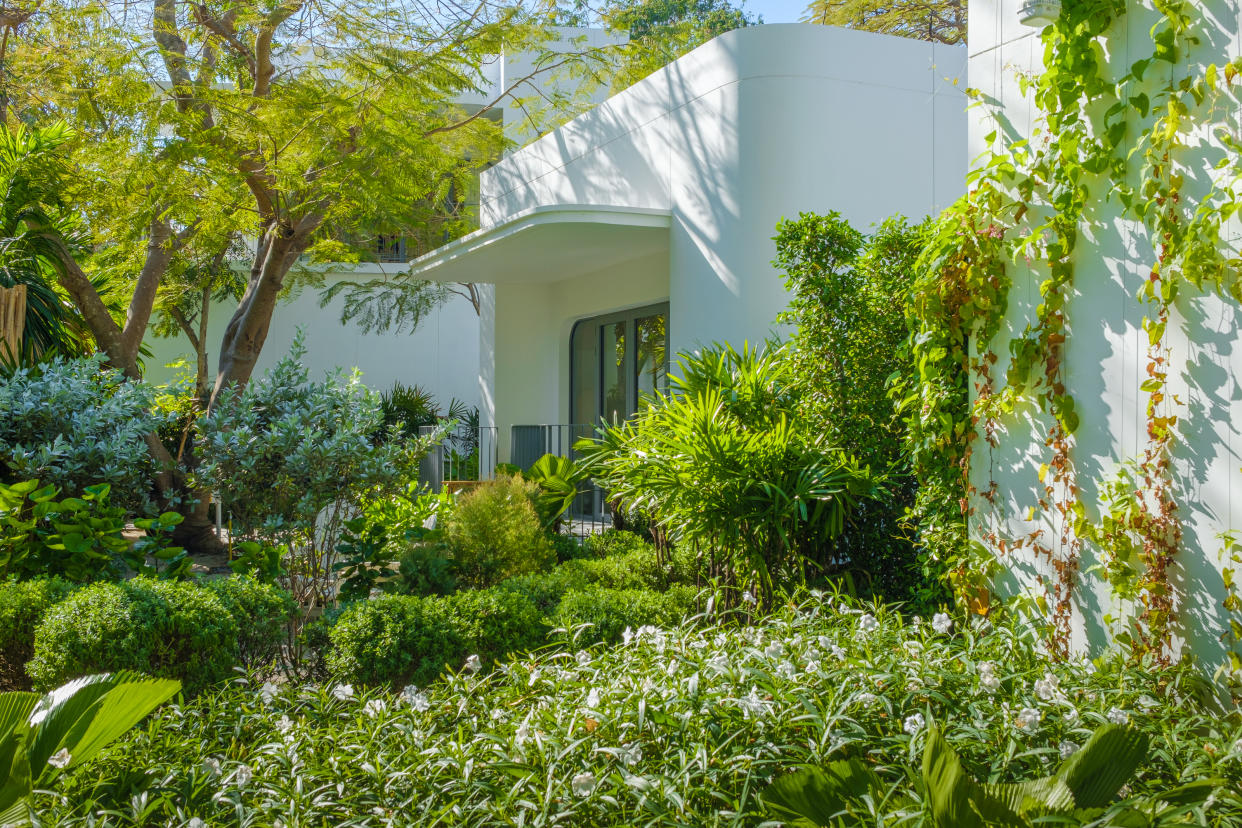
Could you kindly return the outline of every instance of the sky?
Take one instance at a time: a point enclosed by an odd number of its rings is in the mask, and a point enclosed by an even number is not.
[[[745,0],[742,7],[747,12],[757,15],[761,15],[765,23],[788,23],[799,22],[810,0]]]

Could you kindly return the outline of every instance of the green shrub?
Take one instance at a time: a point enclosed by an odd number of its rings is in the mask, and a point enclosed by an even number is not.
[[[289,593],[275,586],[244,576],[234,576],[206,581],[205,587],[213,592],[236,622],[238,629],[238,664],[248,669],[261,668],[271,665],[280,655],[287,628],[295,613],[295,604]]]
[[[513,591],[496,589],[460,592],[441,599],[449,622],[465,643],[470,654],[478,655],[485,666],[489,666],[499,659],[509,654],[536,649],[544,644],[548,629],[538,608],[529,598]]]
[[[445,521],[445,542],[450,550],[459,582],[463,585],[479,588],[490,586],[512,576],[548,569],[555,561],[555,554],[532,503],[538,487],[517,477],[500,476],[463,495]]]
[[[528,598],[512,590],[492,589],[461,592],[443,597],[385,596],[348,605],[327,633],[331,646],[326,659],[328,671],[342,680],[368,685],[383,684],[398,688],[408,684],[423,686],[435,679],[446,666],[458,670],[472,654],[488,666],[509,653],[533,649],[544,644],[547,628],[537,607]]]
[[[638,534],[631,531],[614,529],[607,529],[601,532],[590,535],[583,540],[582,545],[585,553],[591,557],[601,558],[633,552],[642,549],[652,549],[651,544]]]
[[[550,538],[557,562],[562,562],[591,556],[591,552],[587,548],[584,543],[574,536],[557,533],[551,533]]]
[[[457,585],[452,563],[446,556],[444,545],[436,543],[420,543],[410,546],[401,556],[398,563],[399,577],[394,584],[397,591],[411,595],[446,595],[456,591]]]
[[[29,690],[30,683],[24,669],[33,654],[36,627],[47,610],[65,598],[76,586],[70,582],[59,578],[43,578],[22,582],[0,582],[0,691]]]
[[[626,552],[604,558],[576,560],[563,564],[562,568],[578,571],[586,582],[610,589],[645,589],[660,590],[667,586],[667,575],[657,561],[655,550],[648,545],[643,544]]]
[[[556,627],[570,628],[584,624],[591,624],[575,638],[579,645],[601,642],[610,643],[620,641],[626,628],[636,629],[643,626],[667,627],[680,624],[695,605],[697,593],[692,587],[676,586],[664,593],[640,589],[617,590],[600,587],[572,590],[564,595],[553,617]]]
[[[535,573],[513,577],[501,582],[494,588],[520,594],[530,601],[543,615],[548,616],[553,613],[564,595],[570,590],[586,588],[590,585],[580,568],[562,565],[546,573]]]
[[[35,631],[34,654],[26,669],[37,689],[50,689],[76,676],[129,669],[158,677],[179,678],[190,695],[227,678],[238,657],[238,624],[214,592],[191,582],[158,581],[142,577],[120,583],[98,583],[74,592],[46,613]]]
[[[370,685],[383,684],[399,687],[409,684],[425,685],[438,676],[446,665],[459,666],[466,656],[466,643],[450,622],[446,605],[434,599],[392,595],[349,604],[327,633],[331,646],[325,661],[328,671],[346,681]]]

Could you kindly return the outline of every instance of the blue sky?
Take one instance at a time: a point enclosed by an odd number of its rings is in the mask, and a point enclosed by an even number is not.
[[[742,8],[747,12],[762,16],[765,23],[785,23],[798,22],[809,3],[809,0],[745,0]]]

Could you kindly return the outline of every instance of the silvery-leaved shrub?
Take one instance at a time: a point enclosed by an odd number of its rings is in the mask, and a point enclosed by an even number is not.
[[[143,438],[159,428],[164,418],[155,405],[158,390],[153,386],[125,379],[119,372],[105,366],[100,355],[70,360],[57,358],[34,369],[24,368],[0,379],[0,480],[38,480],[43,484],[53,484],[65,495],[79,493],[88,485],[109,483],[111,502],[132,514],[155,514],[151,480],[156,469]]]
[[[315,382],[301,361],[304,351],[299,338],[292,350],[262,377],[251,381],[244,389],[225,389],[211,413],[199,421],[201,460],[199,480],[222,497],[235,537],[277,544],[286,550],[287,584],[300,604],[321,603],[331,598],[334,558],[344,522],[356,515],[361,497],[404,486],[414,475],[425,444],[419,441],[391,441],[377,445],[371,438],[382,418],[378,396],[361,383],[360,374],[333,373]]]

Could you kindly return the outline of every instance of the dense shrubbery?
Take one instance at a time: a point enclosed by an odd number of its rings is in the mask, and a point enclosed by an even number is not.
[[[908,335],[906,316],[916,260],[921,249],[922,227],[912,227],[901,219],[886,220],[871,236],[862,236],[835,212],[825,216],[805,214],[777,226],[775,265],[783,271],[792,301],[778,321],[796,326],[787,353],[793,375],[797,414],[812,428],[874,470],[890,473],[887,497],[861,503],[833,544],[839,555],[868,576],[876,591],[890,599],[906,599],[920,592],[925,603],[942,595],[938,585],[924,582],[912,530],[903,525],[904,513],[913,503],[915,487],[903,449],[904,427],[887,387],[893,375],[912,370],[904,344]]]
[[[616,589],[599,586],[589,586],[565,592],[552,617],[553,623],[572,632],[576,643],[583,645],[598,643],[615,643],[621,641],[625,632],[648,626],[666,627],[679,624],[688,615],[693,614],[698,591],[691,587],[675,586],[664,592],[657,592],[647,589]]]
[[[470,656],[479,656],[479,669],[503,655],[543,645],[545,628],[538,609],[522,595],[506,590],[472,590],[444,597],[388,596],[348,605],[328,634],[331,647],[326,659],[327,669],[342,681],[399,687],[409,683],[423,685],[438,677],[445,667],[461,668]]]
[[[203,586],[217,597],[225,609],[236,621],[238,628],[236,665],[252,670],[267,668],[278,659],[287,626],[293,617],[296,607],[290,595],[276,587],[248,577],[235,576],[207,581]]]
[[[207,486],[223,493],[238,536],[280,544],[287,550],[288,585],[301,605],[325,604],[330,601],[336,551],[344,522],[355,516],[360,501],[381,491],[399,491],[415,473],[417,460],[426,447],[421,441],[396,441],[376,446],[370,438],[382,419],[378,397],[361,383],[357,374],[347,380],[338,375],[314,383],[301,361],[300,343],[269,372],[238,390],[230,388],[221,395],[211,415],[198,422],[202,439],[200,477]]]
[[[60,578],[42,578],[21,582],[0,582],[0,691],[29,689],[30,682],[24,668],[33,654],[36,628],[46,611],[66,597],[77,585]]]
[[[534,507],[538,487],[518,477],[503,475],[462,495],[444,521],[444,542],[448,549],[458,581],[462,586],[487,587],[512,576],[549,569],[555,562],[555,554]]]
[[[192,583],[135,579],[119,583],[99,583],[78,590],[46,612],[36,629],[34,654],[26,669],[37,689],[50,689],[70,679],[87,674],[128,670],[181,680],[187,692],[194,693],[226,678],[237,663],[238,623],[213,592]]]
[[[890,789],[908,799],[872,799],[870,811],[843,816],[843,825],[931,825],[922,803],[920,758],[929,727],[939,725],[973,777],[1007,782],[1041,776],[1105,722],[1127,720],[1151,738],[1151,750],[1127,794],[1139,799],[1199,778],[1220,778],[1215,795],[1194,824],[1237,826],[1242,816],[1236,793],[1242,786],[1242,720],[1202,701],[1203,685],[1190,667],[1154,670],[1111,662],[1054,663],[1042,655],[1033,635],[1020,624],[1000,620],[945,632],[950,619],[914,622],[882,608],[813,600],[752,626],[711,618],[692,628],[643,629],[618,648],[549,649],[487,673],[457,675],[418,692],[363,691],[341,686],[228,687],[178,710],[165,710],[100,759],[65,778],[39,802],[45,823],[71,827],[108,819],[183,825],[193,816],[212,824],[268,824],[295,819],[310,824],[408,822],[411,814],[448,816],[461,825],[531,824],[545,814],[573,826],[753,826],[773,817],[760,798],[770,780],[797,766],[859,756]]]
[[[659,395],[648,407],[623,424],[603,428],[601,439],[577,444],[593,476],[622,507],[652,517],[675,543],[706,550],[709,576],[725,584],[751,587],[765,603],[773,600],[780,582],[802,580],[808,564],[822,571],[838,562],[830,540],[840,534],[858,502],[883,496],[881,479],[824,439],[824,435],[796,415],[793,376],[785,349],[773,346],[739,353],[726,345],[679,357],[680,375],[672,377],[672,392]]]
[[[155,405],[157,390],[143,383],[128,381],[117,371],[104,367],[100,355],[72,360],[55,359],[34,369],[22,369],[0,379],[0,483],[36,479],[68,493],[78,493],[88,486],[104,483],[111,485],[112,500],[131,515],[153,512],[151,480],[156,469],[144,440],[168,419]]]

